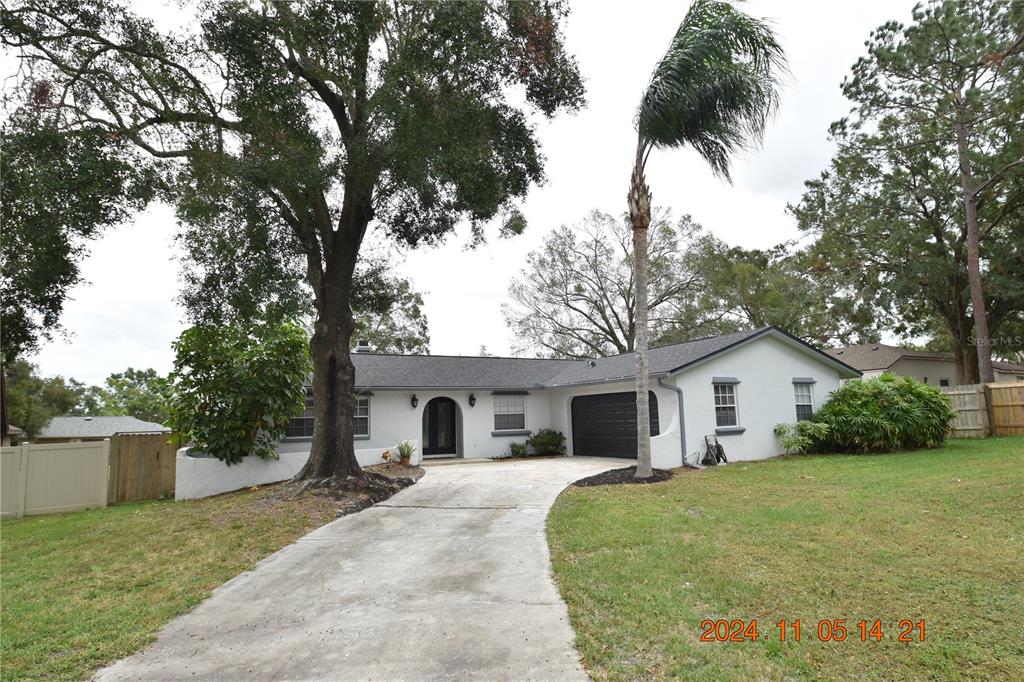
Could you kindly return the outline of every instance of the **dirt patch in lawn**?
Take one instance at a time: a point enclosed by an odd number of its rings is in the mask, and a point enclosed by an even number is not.
[[[229,525],[238,522],[254,512],[271,517],[303,514],[319,526],[338,517],[359,511],[387,498],[417,481],[424,475],[425,470],[417,466],[403,466],[399,464],[383,464],[365,467],[369,485],[361,487],[351,483],[348,489],[331,486],[310,487],[304,490],[302,484],[289,481],[250,488],[256,494],[249,506],[229,505],[211,514],[211,522],[217,526]]]
[[[653,469],[651,478],[636,479],[636,466],[629,467],[611,470],[575,481],[572,485],[580,487],[586,487],[606,485],[631,484],[647,484],[661,482],[671,479],[674,475],[671,471],[662,469]]]
[[[307,513],[327,522],[333,518],[357,512],[384,500],[419,480],[425,473],[424,468],[391,463],[364,467],[365,478],[361,480],[353,477],[307,482],[285,482],[266,487],[267,492],[257,504],[273,514],[276,509],[293,510],[298,506]]]

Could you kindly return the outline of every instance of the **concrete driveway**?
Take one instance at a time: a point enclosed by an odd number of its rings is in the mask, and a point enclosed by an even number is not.
[[[425,679],[544,680],[586,679],[575,651],[566,609],[552,581],[545,532],[546,513],[561,490],[575,479],[630,464],[622,459],[570,458],[432,466],[421,481],[383,503],[325,525],[217,589],[209,599],[164,627],[154,645],[99,672],[96,679],[420,680]]]

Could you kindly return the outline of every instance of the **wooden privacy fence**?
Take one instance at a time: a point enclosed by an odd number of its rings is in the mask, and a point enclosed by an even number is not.
[[[175,463],[176,449],[167,432],[141,434],[116,434],[109,440],[80,443],[32,444],[0,448],[0,515],[16,517],[102,507],[119,502],[138,501],[172,496],[175,483]]]
[[[170,433],[121,433],[114,436],[111,441],[109,473],[108,500],[109,504],[173,497],[175,478],[176,446],[170,441]]]
[[[991,430],[984,384],[940,388],[949,398],[956,415],[950,429],[950,436],[956,438],[983,438],[991,434]]]
[[[990,412],[993,431],[993,435],[1024,435],[1024,382],[1007,383],[988,384]]]
[[[1024,435],[1024,382],[1002,382],[998,383],[965,385],[940,389],[951,399],[956,416],[950,430],[951,437],[962,438],[979,438],[991,435]]]

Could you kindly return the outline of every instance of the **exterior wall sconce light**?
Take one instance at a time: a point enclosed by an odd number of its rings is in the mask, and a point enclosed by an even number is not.
[[[414,394],[413,394],[410,401],[412,408],[415,409],[418,405],[419,401],[416,395]]]
[[[476,406],[475,405],[477,401],[477,400],[474,394],[472,393],[471,393],[468,399],[468,400],[470,407]]]

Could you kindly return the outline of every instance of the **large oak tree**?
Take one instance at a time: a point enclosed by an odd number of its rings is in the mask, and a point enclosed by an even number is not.
[[[316,425],[310,458],[299,477],[324,478],[361,473],[353,451],[351,407],[354,373],[348,350],[355,323],[351,309],[353,277],[367,228],[375,221],[390,237],[412,246],[441,239],[465,219],[479,238],[487,222],[500,215],[502,233],[516,233],[525,226],[515,204],[544,174],[530,112],[548,116],[581,105],[584,91],[575,61],[563,51],[561,26],[566,12],[559,2],[486,2],[464,3],[349,2],[256,3],[239,0],[197,5],[193,31],[170,34],[118,4],[102,0],[59,4],[29,0],[12,4],[3,13],[3,42],[19,51],[26,65],[23,82],[51,82],[54,114],[62,128],[97,129],[166,161],[175,200],[186,222],[222,213],[258,215],[286,230],[306,261],[304,276],[313,292],[316,317],[311,341]]]

